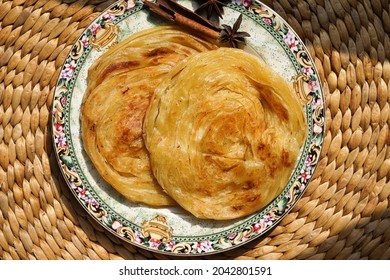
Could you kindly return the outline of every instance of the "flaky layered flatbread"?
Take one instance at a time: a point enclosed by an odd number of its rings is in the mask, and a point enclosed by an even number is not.
[[[177,63],[194,54],[216,48],[215,45],[172,26],[153,28],[136,33],[117,45],[111,48],[101,56],[97,60],[89,69],[87,90],[83,100],[81,113],[82,138],[84,147],[92,162],[102,177],[114,188],[129,200],[155,206],[171,205],[175,203],[161,188],[153,177],[150,166],[149,157],[142,138],[142,129],[144,116],[154,90],[160,83],[165,76]]]
[[[262,208],[270,202],[282,191],[289,179],[306,136],[306,124],[302,106],[289,83],[273,71],[256,57],[241,50],[226,48],[221,48],[192,56],[174,67],[157,88],[146,115],[143,129],[146,146],[150,154],[151,166],[155,177],[164,190],[185,209],[198,218],[224,220],[242,217]]]

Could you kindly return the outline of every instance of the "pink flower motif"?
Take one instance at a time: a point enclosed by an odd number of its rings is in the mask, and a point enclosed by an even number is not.
[[[313,132],[316,134],[321,134],[322,132],[322,127],[316,124],[314,124],[313,127]]]
[[[78,193],[78,197],[80,198],[84,198],[87,192],[87,190],[85,186],[81,186],[83,187],[78,187],[77,191]]]
[[[269,27],[272,23],[271,19],[267,18],[264,17],[263,20]]]
[[[81,43],[82,43],[84,48],[87,48],[89,45],[89,39],[85,34],[81,39]]]
[[[176,244],[174,241],[170,241],[167,245],[167,246],[171,251],[173,248]]]
[[[93,198],[89,197],[86,197],[85,201],[89,204],[95,209],[98,209],[100,206],[98,202]]]
[[[305,183],[311,178],[311,174],[309,172],[305,171],[304,171],[300,173],[298,177],[300,179],[301,179],[302,182]]]
[[[306,159],[305,162],[305,166],[308,168],[310,168],[312,164],[313,156],[312,154],[309,154]]]
[[[77,189],[76,185],[72,177],[70,180],[70,185],[72,189]]]
[[[272,224],[272,219],[269,217],[265,217],[263,222],[265,226],[271,226]]]
[[[312,92],[316,92],[319,88],[318,82],[316,81],[309,81],[308,83],[310,87],[310,91]]]
[[[57,147],[63,148],[67,148],[68,145],[67,145],[65,136],[63,134],[59,134],[61,135],[57,135],[59,136],[55,138],[55,143],[59,146]]]
[[[199,241],[201,242],[194,243],[192,247],[194,249],[199,253],[203,252],[207,252],[212,251],[212,243],[209,241]]]
[[[270,212],[266,215],[270,218],[268,219],[275,220],[275,216],[274,212]]]
[[[115,231],[116,230],[124,225],[120,222],[121,221],[115,220],[112,224],[111,228],[112,227]]]
[[[255,224],[254,224],[253,228],[256,233],[262,232],[261,231],[263,227],[261,223],[259,222]]]
[[[60,124],[58,123],[54,125],[56,132],[61,133],[63,132],[64,128],[63,124]]]
[[[252,1],[250,0],[243,0],[242,3],[243,1],[243,6],[246,8],[250,7],[252,5]]]
[[[322,102],[320,98],[314,99],[314,97],[311,103],[311,107],[313,111],[314,110],[318,108],[318,107],[322,105]]]
[[[142,244],[142,241],[140,232],[135,232],[134,237],[135,237],[134,240],[136,243]]]
[[[96,24],[96,23],[91,26],[91,31],[93,35],[96,35],[98,31],[102,29],[102,28],[100,24]]]
[[[103,19],[106,21],[112,22],[115,18],[114,16],[108,13],[104,13],[102,16],[102,20]]]
[[[133,9],[136,5],[135,1],[133,0],[128,0],[127,3],[127,10],[129,10]]]
[[[76,68],[76,62],[73,60],[69,61],[71,62],[65,64],[64,67],[63,71],[61,73],[61,77],[67,80],[69,80],[72,76]]]
[[[236,233],[232,233],[228,234],[227,238],[228,236],[228,240],[229,238],[231,240],[235,238],[237,235]]]
[[[307,75],[308,76],[310,76],[314,74],[314,72],[312,68],[310,67],[302,67],[301,72]]]
[[[290,31],[286,34],[285,34],[283,38],[285,42],[289,47],[291,50],[296,51],[298,50],[298,43],[296,38],[294,34]]]
[[[153,248],[159,248],[157,247],[161,244],[161,240],[152,238],[149,240],[150,247]]]
[[[66,96],[63,96],[60,101],[62,106],[65,106],[66,104],[67,99]]]
[[[65,64],[65,68],[73,72],[74,72],[74,71],[76,68],[76,61],[73,60],[69,63]]]

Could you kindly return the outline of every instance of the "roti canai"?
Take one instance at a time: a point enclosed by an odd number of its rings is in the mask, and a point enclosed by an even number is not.
[[[206,219],[227,220],[245,216],[266,206],[282,191],[289,179],[306,136],[306,125],[303,109],[298,98],[289,83],[256,57],[242,50],[229,48],[218,49],[197,54],[175,66],[156,89],[144,122],[144,139],[149,153],[154,176],[165,191],[185,209],[197,217]]]
[[[85,150],[99,173],[112,187],[131,201],[144,203],[153,206],[171,205],[175,203],[158,184],[151,172],[149,157],[142,136],[142,131],[144,116],[152,95],[155,89],[170,70],[179,62],[197,53],[217,48],[216,45],[173,26],[157,27],[138,32],[111,48],[97,59],[88,72],[87,90],[83,100],[81,114],[82,138]]]

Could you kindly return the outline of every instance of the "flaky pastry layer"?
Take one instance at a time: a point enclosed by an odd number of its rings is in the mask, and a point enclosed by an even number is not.
[[[146,146],[150,154],[151,166],[155,177],[164,190],[185,209],[199,218],[222,220],[235,219],[252,213],[266,206],[283,190],[290,177],[305,139],[307,129],[302,105],[289,83],[256,57],[240,49],[221,48],[192,56],[174,67],[157,88],[146,115],[143,129]]]
[[[157,27],[138,32],[111,48],[96,60],[88,72],[87,90],[83,100],[81,115],[82,139],[85,150],[99,173],[112,187],[131,201],[144,203],[153,206],[173,205],[175,203],[158,184],[151,171],[149,156],[142,137],[142,129],[144,116],[154,90],[161,82],[164,77],[177,63],[194,54],[216,48],[215,45],[172,26]]]

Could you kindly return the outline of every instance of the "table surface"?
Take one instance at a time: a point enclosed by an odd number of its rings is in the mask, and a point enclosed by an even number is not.
[[[202,258],[209,259],[390,259],[390,129],[390,2],[386,0],[267,0],[263,2],[280,14],[293,28],[303,40],[315,61],[323,84],[326,98],[326,134],[318,168],[303,197],[286,217],[269,233],[236,249]],[[0,259],[171,259],[176,257],[158,254],[135,247],[108,233],[83,210],[66,185],[53,155],[49,125],[51,103],[58,74],[70,47],[88,24],[114,1],[32,0],[0,1],[0,234]]]

